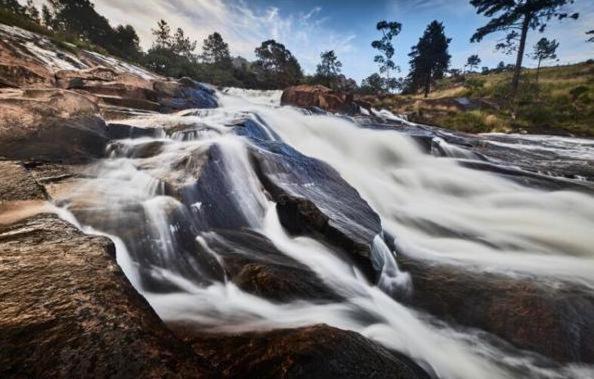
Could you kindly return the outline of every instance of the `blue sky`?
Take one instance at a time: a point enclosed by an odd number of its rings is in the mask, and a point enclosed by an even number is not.
[[[462,67],[469,54],[479,54],[483,61],[482,65],[493,66],[502,60],[509,64],[515,59],[494,50],[495,43],[502,35],[488,37],[479,44],[471,44],[469,40],[476,28],[484,24],[488,19],[477,14],[467,0],[246,0],[94,0],[97,10],[108,17],[113,24],[130,23],[138,30],[142,44],[146,49],[151,43],[150,30],[159,18],[165,18],[173,27],[180,26],[193,38],[201,42],[208,35],[216,30],[229,42],[232,52],[253,60],[253,50],[263,40],[273,38],[285,44],[299,60],[306,72],[313,73],[322,50],[334,49],[343,64],[343,72],[358,81],[378,70],[373,61],[374,52],[369,43],[379,35],[374,26],[380,18],[403,23],[402,33],[395,39],[397,61],[405,74],[408,68],[408,54],[411,46],[415,44],[429,22],[436,20],[444,22],[446,35],[452,39],[450,50],[454,67]],[[573,63],[594,57],[594,43],[586,43],[585,31],[594,29],[594,0],[577,0],[571,8],[580,12],[580,19],[576,21],[551,22],[550,26],[542,35],[535,31],[531,32],[528,43],[531,47],[540,37],[555,38],[560,42],[559,55],[561,63]],[[527,59],[526,65],[534,63]]]

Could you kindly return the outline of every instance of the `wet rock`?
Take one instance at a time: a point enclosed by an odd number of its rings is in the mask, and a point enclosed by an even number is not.
[[[161,107],[159,103],[153,101],[131,97],[127,97],[108,95],[101,94],[97,96],[99,99],[101,104],[111,106],[132,109],[137,110],[154,111],[158,111]]]
[[[321,161],[303,155],[284,143],[259,141],[257,147],[252,148],[251,152],[256,170],[263,185],[277,203],[277,209],[281,223],[291,234],[308,234],[320,238],[345,251],[365,273],[371,279],[375,278],[375,272],[371,260],[371,247],[374,237],[382,231],[379,217],[353,187],[348,184],[333,168]]]
[[[107,238],[86,236],[69,224],[50,215],[40,215],[9,226],[0,226],[0,275],[2,282],[0,289],[0,376],[7,377],[201,377],[209,375],[209,365],[197,356],[167,329],[145,300],[132,287],[114,260],[114,247]]]
[[[215,369],[222,378],[321,378],[393,378],[406,379],[429,378],[426,372],[410,359],[400,354],[392,352],[356,333],[322,325],[315,325],[296,329],[284,329],[258,333],[248,333],[228,335],[212,334],[205,333],[195,337],[186,331],[178,329],[178,333],[191,343],[197,353],[215,364]]]
[[[107,123],[107,134],[110,139],[126,139],[130,138],[151,137],[155,137],[158,133],[157,129],[151,128],[145,128],[118,123]]]
[[[594,363],[594,301],[594,295],[591,290],[578,284],[559,282],[552,284],[532,278],[520,278],[497,274],[472,271],[472,268],[434,263],[418,260],[399,254],[398,261],[401,268],[411,274],[413,285],[413,296],[408,301],[412,305],[423,309],[445,320],[467,326],[479,328],[503,338],[519,348],[534,351],[560,362],[571,362]]]
[[[216,98],[215,91],[202,83],[196,82],[188,78],[182,78],[176,81],[172,80],[155,81],[154,85],[154,89],[158,97],[158,101],[162,107],[162,111],[174,111],[195,108],[216,108],[218,105]]]
[[[236,231],[224,230],[219,230],[215,233],[204,233],[202,237],[210,248],[223,260],[227,278],[233,282],[240,288],[245,291],[272,301],[287,302],[297,300],[320,301],[340,301],[341,297],[328,288],[319,277],[306,266],[282,253],[265,237],[255,232],[247,230]]]
[[[286,89],[283,93],[281,99],[281,105],[291,105],[299,107],[309,108],[316,107],[332,113],[352,113],[357,111],[358,107],[353,101],[353,96],[348,94],[333,91],[326,87],[319,85],[298,85]]]
[[[98,109],[97,105],[87,97],[70,91],[51,89],[45,90],[5,91],[0,93],[0,151],[3,156],[9,159],[79,162],[86,161],[102,156],[108,139],[104,121],[97,115]]]

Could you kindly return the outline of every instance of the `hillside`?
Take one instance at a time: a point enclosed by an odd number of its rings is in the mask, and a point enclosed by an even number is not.
[[[393,112],[407,115],[412,121],[435,125],[465,132],[479,133],[488,132],[510,132],[567,135],[594,137],[594,62],[590,61],[573,65],[541,68],[538,84],[536,82],[536,70],[525,68],[518,98],[518,104],[514,107],[510,104],[509,87],[511,71],[493,72],[486,74],[473,73],[444,79],[437,83],[436,88],[426,99],[419,95],[392,95],[363,98],[377,108],[385,108]]]

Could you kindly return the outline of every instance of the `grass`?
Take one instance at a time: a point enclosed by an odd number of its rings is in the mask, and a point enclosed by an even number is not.
[[[495,131],[502,132],[519,132],[570,135],[589,137],[594,137],[594,61],[571,65],[541,68],[538,83],[536,79],[536,70],[524,68],[516,101],[512,103],[510,90],[511,72],[490,73],[486,75],[475,73],[440,80],[427,100],[420,95],[406,96],[394,95],[375,100],[372,105],[386,108],[401,113],[408,114],[411,120],[432,124],[461,131],[478,133]],[[472,105],[466,107],[456,103],[456,98],[467,97]]]

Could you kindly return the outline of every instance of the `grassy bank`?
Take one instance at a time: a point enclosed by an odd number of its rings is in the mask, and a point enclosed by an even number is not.
[[[404,96],[392,95],[372,99],[373,105],[408,115],[411,120],[440,126],[466,132],[520,132],[594,137],[594,62],[571,65],[541,68],[538,80],[534,69],[525,69],[518,96],[515,102],[510,101],[510,85],[512,73],[508,71],[490,73],[485,75],[474,73],[444,79],[437,83],[434,90],[427,99],[419,95]]]

